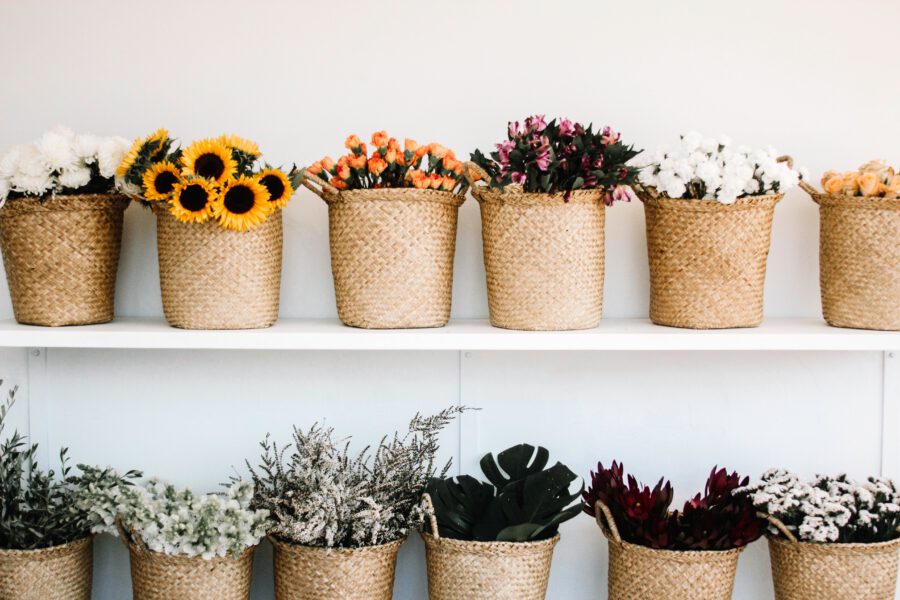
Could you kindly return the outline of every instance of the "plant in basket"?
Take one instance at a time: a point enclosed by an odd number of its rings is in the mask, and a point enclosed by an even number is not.
[[[302,170],[276,168],[263,161],[261,151],[255,142],[233,135],[195,141],[184,148],[177,146],[164,128],[136,140],[116,171],[132,192],[157,215],[157,238],[163,306],[166,317],[173,326],[191,329],[240,329],[268,327],[277,319],[280,296],[283,230],[281,210],[289,202],[302,178]]]
[[[647,238],[651,283],[650,318],[655,324],[698,329],[754,327],[762,321],[764,281],[775,206],[787,191],[798,184],[802,174],[793,168],[793,160],[771,148],[756,150],[746,146],[734,146],[728,137],[712,138],[693,132],[682,136],[678,144],[644,152],[630,161],[631,166],[640,170],[638,191],[645,208]]]
[[[0,158],[0,243],[15,316],[18,322],[45,326],[78,325],[107,322],[113,319],[115,285],[121,242],[123,214],[130,200],[118,192],[115,171],[128,146],[126,139],[73,133],[70,129],[59,127],[45,133],[34,142],[13,148]]]
[[[652,488],[642,484],[632,475],[625,476],[624,466],[614,461],[609,469],[599,464],[596,472],[591,472],[591,484],[584,494],[585,512],[594,517],[609,542],[609,593],[612,600],[653,597],[665,597],[673,599],[727,599],[731,597],[738,558],[744,547],[762,536],[764,526],[748,498],[735,492],[750,480],[723,469],[713,468],[703,491],[686,501],[681,510],[670,511],[674,496],[672,484],[663,478]]]
[[[836,476],[818,475],[810,481],[784,469],[772,469],[761,476],[760,482],[743,487],[736,492],[747,498],[769,522],[768,536],[776,596],[780,600],[796,600],[813,597],[829,600],[852,598],[893,598],[896,587],[900,541],[900,489],[892,479],[873,477],[861,482],[853,480],[842,474]]]
[[[831,326],[883,330],[900,330],[900,271],[896,267],[900,262],[900,175],[882,160],[871,160],[856,171],[843,172],[829,171],[821,178],[822,193],[803,181],[799,183],[819,206],[820,218],[820,273],[822,308],[825,319]]]
[[[42,470],[36,461],[37,447],[16,431],[0,441],[0,574],[0,598],[15,598],[19,600],[89,600],[91,596],[93,533],[114,532],[114,513],[107,511],[102,501],[107,495],[128,487],[132,480],[141,474],[132,470],[122,475],[111,469],[78,464],[76,473],[70,465],[67,448],[60,451],[60,470]],[[0,407],[0,437],[2,437],[9,411],[14,405],[16,389],[8,390],[8,398]]]
[[[186,487],[182,489],[154,478],[145,485],[129,487],[107,501],[117,509],[121,535],[130,552],[133,594],[136,600],[161,600],[175,598],[222,600],[245,600],[249,599],[253,555],[254,549],[265,535],[269,514],[267,510],[252,508],[253,488],[251,482],[236,480],[219,494],[196,494]]]
[[[497,145],[489,157],[476,149],[467,168],[474,196],[480,203],[491,324],[498,327],[529,330],[557,330],[593,328],[599,324],[602,313],[604,265],[604,203],[631,199],[630,185],[636,181],[637,171],[627,164],[638,152],[622,142],[620,134],[607,127],[599,130],[565,119],[547,121],[542,114],[508,125],[507,139]]]
[[[437,600],[463,600],[481,595],[499,600],[539,600],[545,598],[553,550],[559,539],[558,530],[560,524],[576,516],[584,509],[580,498],[584,485],[574,493],[569,489],[578,476],[560,462],[548,468],[549,450],[521,443],[503,451],[495,457],[490,453],[481,459],[481,468],[489,483],[467,475],[457,477],[432,479],[426,488],[425,507],[430,516],[428,532],[422,534],[426,543],[430,598]]]
[[[276,596],[281,599],[300,598],[379,600],[391,598],[397,552],[410,531],[421,526],[423,515],[419,500],[428,480],[435,475],[439,433],[465,408],[452,406],[429,418],[417,415],[411,420],[407,433],[384,437],[374,448],[351,453],[348,441],[335,439],[334,430],[316,425],[307,430],[294,429],[293,446],[279,447],[267,438],[262,444],[261,464],[255,468],[249,464],[255,488],[254,507],[269,510],[272,521],[268,532],[275,549],[275,576]],[[439,474],[446,473],[449,463]]]
[[[326,157],[309,166],[303,183],[328,204],[331,259],[338,315],[345,325],[365,328],[406,328],[439,327],[446,324],[450,313],[458,208],[464,202],[467,184],[462,164],[451,150],[438,143],[421,145],[408,138],[403,144],[383,131],[371,135],[371,149],[356,135],[349,136],[344,143],[348,153],[335,160]]]

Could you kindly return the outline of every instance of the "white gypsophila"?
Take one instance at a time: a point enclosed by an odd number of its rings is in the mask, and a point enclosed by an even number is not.
[[[144,486],[132,486],[123,489],[118,499],[117,511],[126,527],[137,536],[152,551],[168,555],[199,557],[208,560],[216,557],[237,556],[250,547],[257,545],[266,532],[269,514],[267,510],[252,510],[250,506],[253,496],[253,485],[245,481],[235,481],[224,493],[196,495],[189,488],[179,489],[158,479],[152,479]]]
[[[782,162],[778,162],[778,154],[774,148],[754,150],[746,146],[733,146],[729,136],[705,137],[696,132],[689,132],[681,137],[680,143],[673,147],[665,146],[653,151],[645,151],[632,159],[627,165],[640,169],[638,180],[641,185],[652,188],[672,198],[716,200],[725,204],[731,204],[741,197],[756,194],[782,193],[798,184],[801,174]]]
[[[74,148],[75,134],[70,129],[63,127],[58,127],[43,134],[35,143],[37,149],[41,156],[46,167],[53,171],[59,171],[75,164],[78,159]]]
[[[820,475],[807,482],[789,471],[772,469],[763,474],[760,483],[741,488],[736,493],[747,493],[758,510],[777,518],[802,541],[821,543],[879,542],[894,539],[900,535],[900,492],[893,480],[871,477],[864,483],[855,482],[844,475],[830,476]],[[778,530],[770,526],[770,533],[778,536]]]
[[[130,147],[131,143],[124,138],[118,137],[112,137],[101,140],[98,146],[97,155],[99,170],[102,177],[109,178],[114,177],[117,169]]]
[[[79,160],[80,165],[77,163],[71,167],[67,167],[60,172],[58,179],[60,186],[64,188],[77,189],[88,185],[92,174],[91,169]]]

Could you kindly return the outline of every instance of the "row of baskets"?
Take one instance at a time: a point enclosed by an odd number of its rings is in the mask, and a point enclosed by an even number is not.
[[[346,325],[365,328],[443,327],[449,319],[458,209],[466,197],[451,192],[410,188],[340,191],[308,172],[303,182],[328,204],[331,256],[338,315]],[[491,324],[498,327],[523,330],[565,330],[597,327],[602,315],[604,268],[604,201],[600,190],[577,191],[568,196],[493,189],[481,185],[471,187],[481,207],[484,257]],[[762,321],[764,284],[774,210],[782,195],[750,196],[728,205],[713,201],[670,199],[643,194],[651,283],[650,318],[656,324],[697,329],[753,327]],[[22,323],[50,326],[107,322],[113,318],[115,282],[126,198],[112,196],[56,196],[45,200],[21,199],[0,210],[0,241],[16,319]],[[175,327],[194,329],[245,329],[271,326],[278,318],[283,231],[280,212],[249,232],[228,231],[209,223],[183,226],[165,209],[156,212],[161,291],[166,319]],[[900,200],[823,195],[802,183],[821,209],[820,271],[823,313],[832,326],[900,331]]]
[[[431,533],[424,532],[430,600],[543,600],[546,595],[553,552],[561,536],[537,542],[475,542],[441,538],[432,518]],[[768,536],[776,600],[893,600],[896,586],[900,540],[873,544],[819,544],[798,542],[788,530],[775,521],[787,538]],[[608,508],[597,502],[598,525],[609,540],[609,599],[614,600],[645,600],[652,597],[673,600],[730,600],[741,548],[725,551],[686,551],[656,550],[622,541]],[[393,593],[396,559],[403,540],[372,547],[330,550],[289,544],[270,537],[274,550],[275,596],[277,600],[391,600]],[[205,559],[166,555],[149,550],[138,538],[119,525],[130,553],[134,600],[245,600],[249,598],[254,547],[235,557]],[[0,551],[0,597],[21,600],[91,600],[92,542],[91,538],[46,550]]]

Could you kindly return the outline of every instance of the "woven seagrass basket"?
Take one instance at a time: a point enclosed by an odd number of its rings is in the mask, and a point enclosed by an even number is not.
[[[130,553],[133,600],[248,600],[250,594],[254,547],[249,547],[238,557],[217,557],[206,561],[201,557],[171,556],[149,550],[139,537],[118,520],[120,534]]]
[[[373,329],[419,328],[442,327],[447,323],[450,313],[458,212],[466,196],[445,191],[408,188],[388,188],[339,191],[317,176],[307,173],[302,183],[328,204],[331,260],[338,316],[348,326]]]
[[[893,600],[895,596],[900,550],[900,538],[887,542],[867,544],[808,543],[802,542],[776,518],[761,514],[785,536],[767,535],[776,600]]]
[[[169,324],[177,328],[219,330],[265,328],[274,324],[278,316],[282,266],[283,228],[281,211],[274,212],[260,226],[245,232],[226,230],[213,221],[202,223],[181,223],[167,210],[155,208],[157,219],[157,239],[161,291],[164,313]]]
[[[46,326],[83,325],[110,322],[114,316],[115,287],[121,244],[123,216],[130,200],[123,195],[90,195],[52,196],[46,199],[22,198],[9,201],[0,209],[0,244],[15,317],[19,323]]]
[[[567,201],[563,194],[523,193],[520,186],[509,186],[500,190],[476,184],[476,180],[489,181],[489,176],[475,163],[466,163],[473,196],[479,201],[481,213],[484,261],[486,274],[490,320],[493,326],[508,329],[549,331],[597,328],[602,317],[605,239],[605,205],[601,190],[575,191]]]
[[[802,181],[801,186],[820,207],[820,283],[823,315],[828,324],[837,327],[900,331],[900,199],[870,198],[823,194]]]
[[[653,549],[629,543],[622,540],[611,513],[606,505],[599,501],[595,505],[596,520],[609,544],[609,573],[608,588],[609,600],[643,600],[661,598],[668,600],[729,600],[732,596],[738,560],[743,548],[721,551],[678,551]]]
[[[89,537],[68,544],[37,550],[0,550],[0,599],[7,600],[90,600],[92,588],[93,539]]]
[[[428,581],[428,596],[430,600],[472,600],[478,598],[497,600],[544,600],[547,591],[553,551],[560,538],[559,533],[550,539],[534,542],[486,542],[457,540],[440,537],[434,512],[432,507],[429,514],[431,532],[420,532],[425,543]],[[430,498],[424,502],[430,508]]]
[[[274,550],[275,600],[392,600],[397,554],[405,538],[377,546],[352,549],[328,549],[287,543],[270,536]]]

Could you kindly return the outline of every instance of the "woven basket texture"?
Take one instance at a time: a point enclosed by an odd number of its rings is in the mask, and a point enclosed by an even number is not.
[[[762,322],[765,277],[775,205],[783,198],[781,194],[740,198],[729,206],[716,201],[673,199],[642,193],[645,212],[650,278],[650,319],[654,324],[693,329],[709,329],[755,327]]]
[[[480,204],[490,320],[493,326],[508,329],[545,331],[586,329],[598,327],[602,314],[605,246],[604,235],[605,208],[602,191],[575,191],[567,201],[562,194],[519,193],[511,186],[502,191],[473,185],[473,194]]]
[[[820,285],[824,319],[831,325],[838,327],[900,331],[900,199],[878,199],[842,196],[822,195],[804,186],[820,206]]]
[[[224,229],[214,222],[197,223],[181,223],[167,210],[157,210],[157,240],[162,301],[165,317],[172,326],[185,329],[249,329],[270,327],[278,318],[282,265],[283,227],[281,210],[272,214],[259,226],[244,233]]]
[[[0,244],[15,317],[19,323],[48,326],[83,325],[108,322],[113,319],[115,288],[121,244],[123,216],[129,202],[128,198],[117,195],[60,195],[43,200],[24,198],[8,201],[0,210]]]
[[[46,549],[21,551],[13,550],[0,550],[0,600],[90,600],[92,588],[93,542],[91,537],[71,543]]]
[[[458,209],[466,197],[445,191],[385,188],[347,191],[334,195],[322,194],[328,204],[331,259],[338,316],[345,325],[362,328],[381,329],[443,327],[450,317],[454,258],[456,242]]]
[[[554,547],[559,540],[559,535],[543,541],[522,543],[465,541],[437,537],[423,531],[422,536],[425,540],[429,596],[429,600],[468,600],[479,599],[504,600],[543,600],[546,596]]]
[[[895,595],[900,549],[900,539],[882,543],[868,544],[822,544],[798,542],[791,542],[779,537],[769,536],[768,540],[776,600],[893,600]]]
[[[352,549],[327,549],[290,544],[270,537],[274,550],[275,590],[276,600],[392,600],[397,554],[404,539],[377,546]]]

